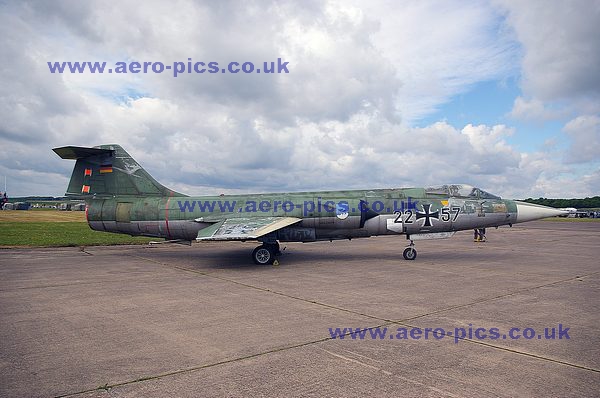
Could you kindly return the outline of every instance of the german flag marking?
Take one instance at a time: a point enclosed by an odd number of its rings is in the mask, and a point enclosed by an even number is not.
[[[112,165],[104,165],[100,166],[100,172],[101,174],[108,173],[112,173],[113,171]]]

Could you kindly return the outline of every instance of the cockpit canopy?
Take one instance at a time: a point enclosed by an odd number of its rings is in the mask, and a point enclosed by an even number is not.
[[[449,185],[441,185],[443,186],[425,188],[425,192],[428,194],[433,194],[444,195],[452,197],[456,197],[478,199],[501,199],[500,197],[489,193],[485,191],[467,184],[453,184]]]

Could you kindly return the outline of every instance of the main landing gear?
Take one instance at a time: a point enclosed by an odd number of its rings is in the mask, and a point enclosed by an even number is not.
[[[276,256],[281,255],[280,247],[278,242],[270,243],[264,242],[262,245],[255,248],[252,253],[252,258],[255,264],[260,265],[273,264],[276,260]]]
[[[415,246],[413,241],[411,240],[409,245],[403,252],[403,256],[405,260],[415,260],[417,256],[417,252],[415,248],[413,247]]]

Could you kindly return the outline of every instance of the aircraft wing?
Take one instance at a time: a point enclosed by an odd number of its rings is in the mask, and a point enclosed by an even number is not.
[[[197,238],[198,241],[217,241],[240,240],[254,240],[260,237],[293,224],[300,222],[301,218],[289,217],[255,217],[251,218],[232,218],[223,220],[199,231]]]

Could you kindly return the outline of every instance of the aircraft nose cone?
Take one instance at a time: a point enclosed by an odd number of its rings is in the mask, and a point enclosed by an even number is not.
[[[556,216],[568,214],[568,211],[561,210],[550,207],[534,204],[516,201],[517,211],[517,216],[516,223],[517,223],[535,220]]]

